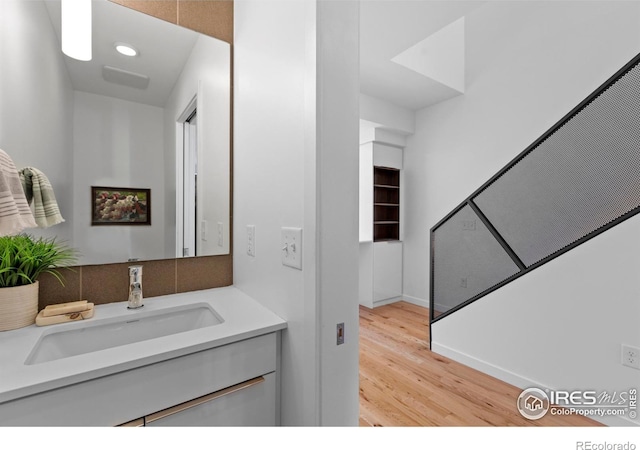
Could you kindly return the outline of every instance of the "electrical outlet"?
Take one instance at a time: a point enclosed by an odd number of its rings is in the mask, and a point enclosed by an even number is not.
[[[631,368],[640,369],[640,349],[638,348],[622,344],[622,364]]]
[[[472,231],[476,230],[476,221],[474,220],[471,220],[467,221],[462,221],[462,227],[464,231]]]
[[[247,254],[252,257],[255,257],[255,225],[247,225]]]
[[[336,345],[340,345],[344,343],[344,323],[340,323],[338,324],[337,325],[337,338]]]

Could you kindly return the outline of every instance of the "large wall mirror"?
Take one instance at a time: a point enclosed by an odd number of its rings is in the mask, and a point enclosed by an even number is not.
[[[35,166],[50,179],[65,222],[49,228],[25,230],[36,236],[55,236],[79,250],[81,265],[181,257],[229,254],[230,244],[230,44],[104,0],[92,0],[93,58],[87,62],[71,59],[60,51],[61,6],[59,0],[1,0],[0,8],[0,147],[11,156],[18,169]],[[94,223],[92,186],[107,187],[115,191],[132,188],[150,191],[151,224],[121,224],[116,209],[106,210],[104,218],[114,218],[107,225]],[[126,43],[137,51],[137,56],[126,56],[115,51],[117,43]]]

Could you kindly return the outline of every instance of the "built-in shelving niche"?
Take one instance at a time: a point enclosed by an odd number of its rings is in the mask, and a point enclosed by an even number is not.
[[[397,169],[376,166],[374,169],[374,201],[373,236],[374,242],[385,241],[399,240],[400,236],[400,171]]]

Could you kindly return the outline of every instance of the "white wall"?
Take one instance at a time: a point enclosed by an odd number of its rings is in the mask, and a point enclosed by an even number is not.
[[[318,297],[320,316],[320,374],[321,426],[359,425],[359,374],[358,345],[359,316],[358,303],[359,227],[358,223],[359,185],[358,179],[359,167],[359,5],[358,1],[319,1],[317,13],[317,138],[316,159],[317,169],[316,193],[318,200]],[[345,344],[336,347],[336,327],[338,323],[345,323]]]
[[[412,134],[415,129],[415,121],[414,112],[406,108],[395,105],[387,101],[363,94],[360,94],[360,119],[376,124],[382,128],[392,130],[400,134],[405,135]]]
[[[77,207],[73,219],[74,245],[82,250],[81,264],[93,264],[126,261],[130,258],[152,259],[165,257],[163,246],[157,244],[164,241],[164,180],[161,175],[164,171],[164,159],[158,156],[163,146],[163,108],[156,107],[99,95],[76,91],[73,118],[74,125],[73,156],[74,183],[73,198]],[[145,188],[151,188],[152,226],[90,226],[91,222],[91,186]]]
[[[373,214],[374,210],[373,201],[373,185],[374,179],[373,175],[374,159],[374,144],[371,142],[359,145],[359,242],[373,242]]]
[[[0,147],[10,155],[18,169],[29,166],[41,169],[50,180],[65,222],[46,229],[30,229],[25,231],[36,236],[56,236],[61,240],[70,241],[74,211],[73,193],[72,138],[73,91],[60,49],[55,46],[58,41],[43,2],[2,0],[0,4]],[[43,33],[51,35],[52,39],[41,39]]]
[[[357,323],[357,151],[358,137],[357,96],[357,5],[331,2],[321,6],[314,1],[297,2],[285,1],[237,0],[234,6],[235,23],[234,64],[234,284],[289,322],[282,340],[282,421],[283,425],[358,424]],[[280,239],[282,226],[303,227],[303,271],[282,266]],[[256,225],[255,258],[246,253],[246,225]],[[335,327],[337,322],[345,322],[346,343],[338,348],[335,344]],[[355,154],[345,158],[342,153],[351,149]],[[337,20],[345,27],[334,27]],[[353,173],[353,178],[341,176]]]
[[[404,292],[409,298],[425,301],[429,299],[429,229],[640,51],[640,4],[635,2],[490,2],[466,17],[467,47],[467,89],[464,95],[417,112],[415,135],[408,138],[405,153],[405,194],[407,215],[405,226]],[[573,251],[435,324],[433,330],[434,348],[447,348],[520,377],[529,377],[550,387],[612,389],[631,382],[634,374],[618,364],[620,343],[640,344],[638,329],[638,291],[619,271],[637,273],[640,265],[631,248],[619,248],[615,256],[628,264],[625,270],[616,264],[601,264],[609,255],[604,244],[623,228],[607,232],[582,248]],[[516,331],[534,327],[544,322],[545,332],[533,338]],[[620,226],[634,229],[638,232],[638,220]]]

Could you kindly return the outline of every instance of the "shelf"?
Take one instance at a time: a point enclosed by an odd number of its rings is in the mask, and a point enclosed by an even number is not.
[[[394,241],[399,240],[399,232],[400,188],[400,170],[383,167],[374,167],[373,200],[374,207],[373,222],[373,237],[374,242],[381,241]]]
[[[374,167],[374,186],[394,187],[398,187],[400,185],[399,180],[399,170],[390,168]]]
[[[374,205],[381,204],[400,204],[400,193],[399,189],[384,189],[374,188],[374,200],[373,198]]]

